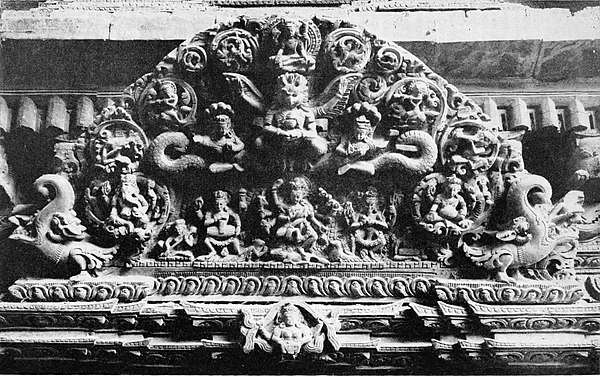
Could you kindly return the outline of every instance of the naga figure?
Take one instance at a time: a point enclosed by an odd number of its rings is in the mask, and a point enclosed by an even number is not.
[[[303,177],[296,177],[290,181],[289,185],[291,189],[289,198],[291,202],[288,205],[281,200],[278,193],[279,189],[283,184],[283,180],[276,181],[272,189],[275,202],[279,212],[278,221],[280,224],[277,228],[275,234],[276,238],[293,247],[295,251],[301,255],[303,261],[308,261],[315,260],[322,263],[329,263],[329,261],[325,258],[313,253],[313,248],[314,244],[318,238],[318,234],[316,228],[321,232],[326,231],[325,226],[316,219],[314,207],[307,199],[309,191],[309,183],[307,179]]]
[[[498,282],[514,282],[516,278],[522,278],[519,269],[533,266],[552,254],[567,253],[575,249],[579,234],[575,224],[581,220],[583,193],[575,191],[567,195],[566,199],[554,206],[550,200],[552,193],[549,182],[541,176],[520,172],[513,175],[505,194],[506,206],[505,218],[495,221],[500,224],[491,229],[480,228],[464,233],[460,243],[466,255],[477,265],[493,271]]]
[[[73,264],[77,271],[82,273],[89,272],[93,274],[111,260],[116,251],[114,247],[106,248],[100,247],[90,242],[86,229],[77,218],[73,209],[75,202],[75,194],[71,185],[67,179],[59,175],[47,174],[38,178],[35,183],[35,188],[45,197],[52,200],[33,216],[25,217],[17,214],[10,217],[9,221],[18,226],[8,238],[37,248],[49,264],[51,269],[60,269]]]
[[[208,260],[218,255],[223,256],[228,256],[229,254],[240,255],[241,253],[239,237],[241,230],[241,223],[239,215],[234,212],[229,206],[230,198],[228,193],[220,190],[214,192],[214,211],[207,212],[204,218],[204,225],[206,228],[206,234],[205,243],[209,250],[209,254],[198,258],[201,260]],[[218,246],[219,252],[216,251]]]
[[[342,175],[351,170],[355,170],[365,172],[371,175],[375,175],[375,166],[370,160],[374,157],[377,150],[377,147],[373,138],[373,133],[375,128],[381,119],[381,115],[375,106],[365,103],[353,105],[347,109],[347,113],[351,116],[353,129],[351,135],[344,135],[335,150],[336,155],[341,159],[343,164],[338,170],[338,174]]]
[[[234,114],[234,112],[230,105],[220,102],[211,105],[205,112],[208,119],[209,125],[208,135],[194,135],[193,142],[200,146],[205,155],[209,164],[208,168],[211,172],[215,173],[227,171],[234,169],[238,171],[245,171],[240,164],[245,154],[244,148],[245,144],[235,133],[231,119]]]
[[[286,73],[279,76],[277,80],[277,91],[273,105],[268,109],[264,118],[264,134],[256,140],[258,148],[272,152],[270,158],[283,164],[283,170],[307,170],[313,162],[315,162],[327,152],[327,142],[317,134],[315,115],[308,105],[308,82],[305,77],[297,73]],[[295,166],[295,162],[303,162],[302,166]]]
[[[360,171],[372,175],[380,170],[388,168],[397,169],[419,175],[426,173],[432,168],[437,158],[438,148],[433,138],[426,130],[414,129],[409,125],[404,123],[394,124],[394,128],[389,131],[389,141],[373,138],[374,131],[381,119],[381,115],[375,106],[367,103],[357,103],[346,110],[352,119],[352,134],[344,135],[340,143],[335,150],[335,154],[342,163],[338,170],[338,174],[342,175],[351,170]]]

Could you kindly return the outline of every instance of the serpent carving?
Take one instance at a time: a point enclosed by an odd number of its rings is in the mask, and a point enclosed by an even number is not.
[[[184,133],[178,132],[166,132],[159,135],[153,140],[148,149],[147,154],[150,163],[164,172],[171,173],[177,173],[192,168],[202,169],[206,168],[206,162],[202,157],[192,154],[187,154],[186,151],[190,143],[190,141]],[[173,154],[181,154],[176,158],[171,157]]]
[[[387,167],[398,168],[418,174],[424,174],[432,168],[437,158],[438,149],[434,140],[427,132],[415,130],[410,130],[400,135],[395,142],[391,141],[386,152],[370,161],[374,166],[376,170]],[[417,157],[410,157],[398,152],[406,145],[416,146],[418,148]]]
[[[63,266],[72,261],[80,272],[89,271],[93,273],[111,259],[116,251],[116,247],[103,248],[89,242],[85,227],[81,225],[73,210],[75,200],[75,196],[72,186],[66,178],[56,174],[47,174],[38,178],[35,183],[35,187],[45,198],[51,198],[51,201],[32,217],[27,218],[23,221],[22,216],[13,216],[10,220],[19,225],[8,238],[33,246],[40,251],[44,259],[48,261],[52,268]]]
[[[476,237],[477,241],[473,244],[463,244],[463,249],[466,255],[478,265],[496,272],[496,280],[502,282],[514,282],[516,277],[521,277],[518,268],[532,266],[560,248],[574,249],[578,243],[578,230],[573,226],[582,210],[581,204],[583,199],[581,192],[572,191],[568,200],[552,205],[551,200],[552,191],[549,182],[543,177],[526,173],[518,173],[514,175],[506,196],[506,221],[499,231],[480,230]],[[484,244],[480,244],[491,234],[495,234],[495,238]]]

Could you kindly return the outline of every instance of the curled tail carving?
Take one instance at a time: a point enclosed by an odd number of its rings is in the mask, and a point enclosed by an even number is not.
[[[33,222],[33,228],[26,223],[14,231],[8,238],[37,248],[45,260],[49,261],[49,268],[61,267],[71,260],[78,266],[80,271],[89,271],[94,272],[110,261],[116,251],[116,247],[102,248],[88,241],[89,237],[73,209],[75,202],[75,193],[68,179],[62,176],[53,174],[46,174],[36,180],[35,187],[44,197],[52,199],[37,213],[32,215],[28,222]]]
[[[184,133],[178,132],[167,132],[158,135],[150,145],[147,153],[150,163],[165,172],[174,173],[178,173],[190,168],[195,168],[202,169],[206,168],[206,162],[202,157],[191,154],[184,154],[190,142],[188,138]],[[170,154],[179,154],[179,157],[173,158]]]
[[[418,174],[424,174],[432,168],[437,158],[438,149],[434,140],[429,134],[423,131],[413,130],[406,132],[399,136],[395,143],[397,149],[403,145],[412,145],[417,147],[417,157],[410,157],[397,151],[393,151],[394,147],[372,160],[372,162],[376,170],[386,167],[400,168]]]

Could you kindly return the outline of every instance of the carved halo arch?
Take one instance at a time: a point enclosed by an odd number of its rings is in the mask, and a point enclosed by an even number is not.
[[[274,261],[299,265],[366,261],[372,263],[403,260],[402,250],[423,246],[415,239],[420,236],[441,248],[428,257],[449,260],[460,250],[479,267],[489,268],[499,281],[509,282],[518,269],[543,265],[547,256],[562,257],[555,249],[564,243],[574,244],[577,231],[552,232],[549,215],[577,208],[577,202],[565,202],[554,210],[547,199],[541,206],[534,199],[551,194],[549,184],[541,177],[527,173],[520,162],[509,172],[497,163],[505,138],[478,106],[409,51],[346,22],[315,17],[300,19],[274,16],[259,19],[241,18],[199,33],[166,55],[153,71],[142,76],[125,90],[124,108],[108,108],[99,115],[96,130],[87,133],[87,154],[111,179],[91,181],[85,194],[88,227],[92,236],[108,232],[110,247],[95,254],[83,269],[97,267],[109,262],[114,246],[125,267],[158,253],[160,232],[166,227],[174,231],[162,244],[171,239],[195,257],[188,265],[194,268],[210,268],[232,262]],[[370,282],[362,277],[341,274],[323,276],[323,280],[261,275],[259,280],[205,276],[188,289],[175,277],[156,288],[166,295],[179,294],[326,295],[333,297],[415,296],[428,298],[434,291],[428,278],[416,278],[406,284],[393,279]],[[59,226],[73,206],[65,200],[61,213],[44,213],[48,228]],[[494,205],[514,201],[513,218],[492,218]],[[136,299],[135,292],[122,287],[113,292],[121,301]],[[252,208],[249,201],[263,193],[265,207]],[[528,188],[541,187],[531,202],[523,198]],[[182,261],[176,251],[158,261]],[[70,257],[86,263],[75,249]],[[38,292],[41,300],[48,300],[48,292]],[[53,237],[74,247],[79,243]],[[544,223],[536,224],[534,218],[543,218]],[[465,233],[473,237],[464,242]],[[60,193],[71,196],[70,189]]]

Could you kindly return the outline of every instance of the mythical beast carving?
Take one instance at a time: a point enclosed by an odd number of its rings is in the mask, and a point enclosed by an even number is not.
[[[15,211],[8,221],[18,226],[8,238],[37,248],[53,268],[64,266],[68,263],[72,262],[79,272],[89,272],[94,273],[111,260],[117,248],[104,248],[91,243],[84,227],[73,210],[75,202],[75,196],[72,186],[66,178],[59,175],[47,174],[38,178],[35,183],[35,189],[51,201],[35,214],[27,217]]]
[[[466,255],[477,264],[495,272],[497,282],[515,282],[515,278],[522,277],[519,268],[532,266],[554,253],[564,253],[574,250],[578,243],[578,231],[574,225],[580,221],[580,215],[583,211],[583,196],[581,192],[573,191],[567,195],[565,200],[553,206],[550,199],[552,194],[551,187],[547,180],[540,176],[521,172],[510,177],[509,186],[506,192],[503,220],[491,231],[484,228],[468,232],[463,235],[463,249]]]

